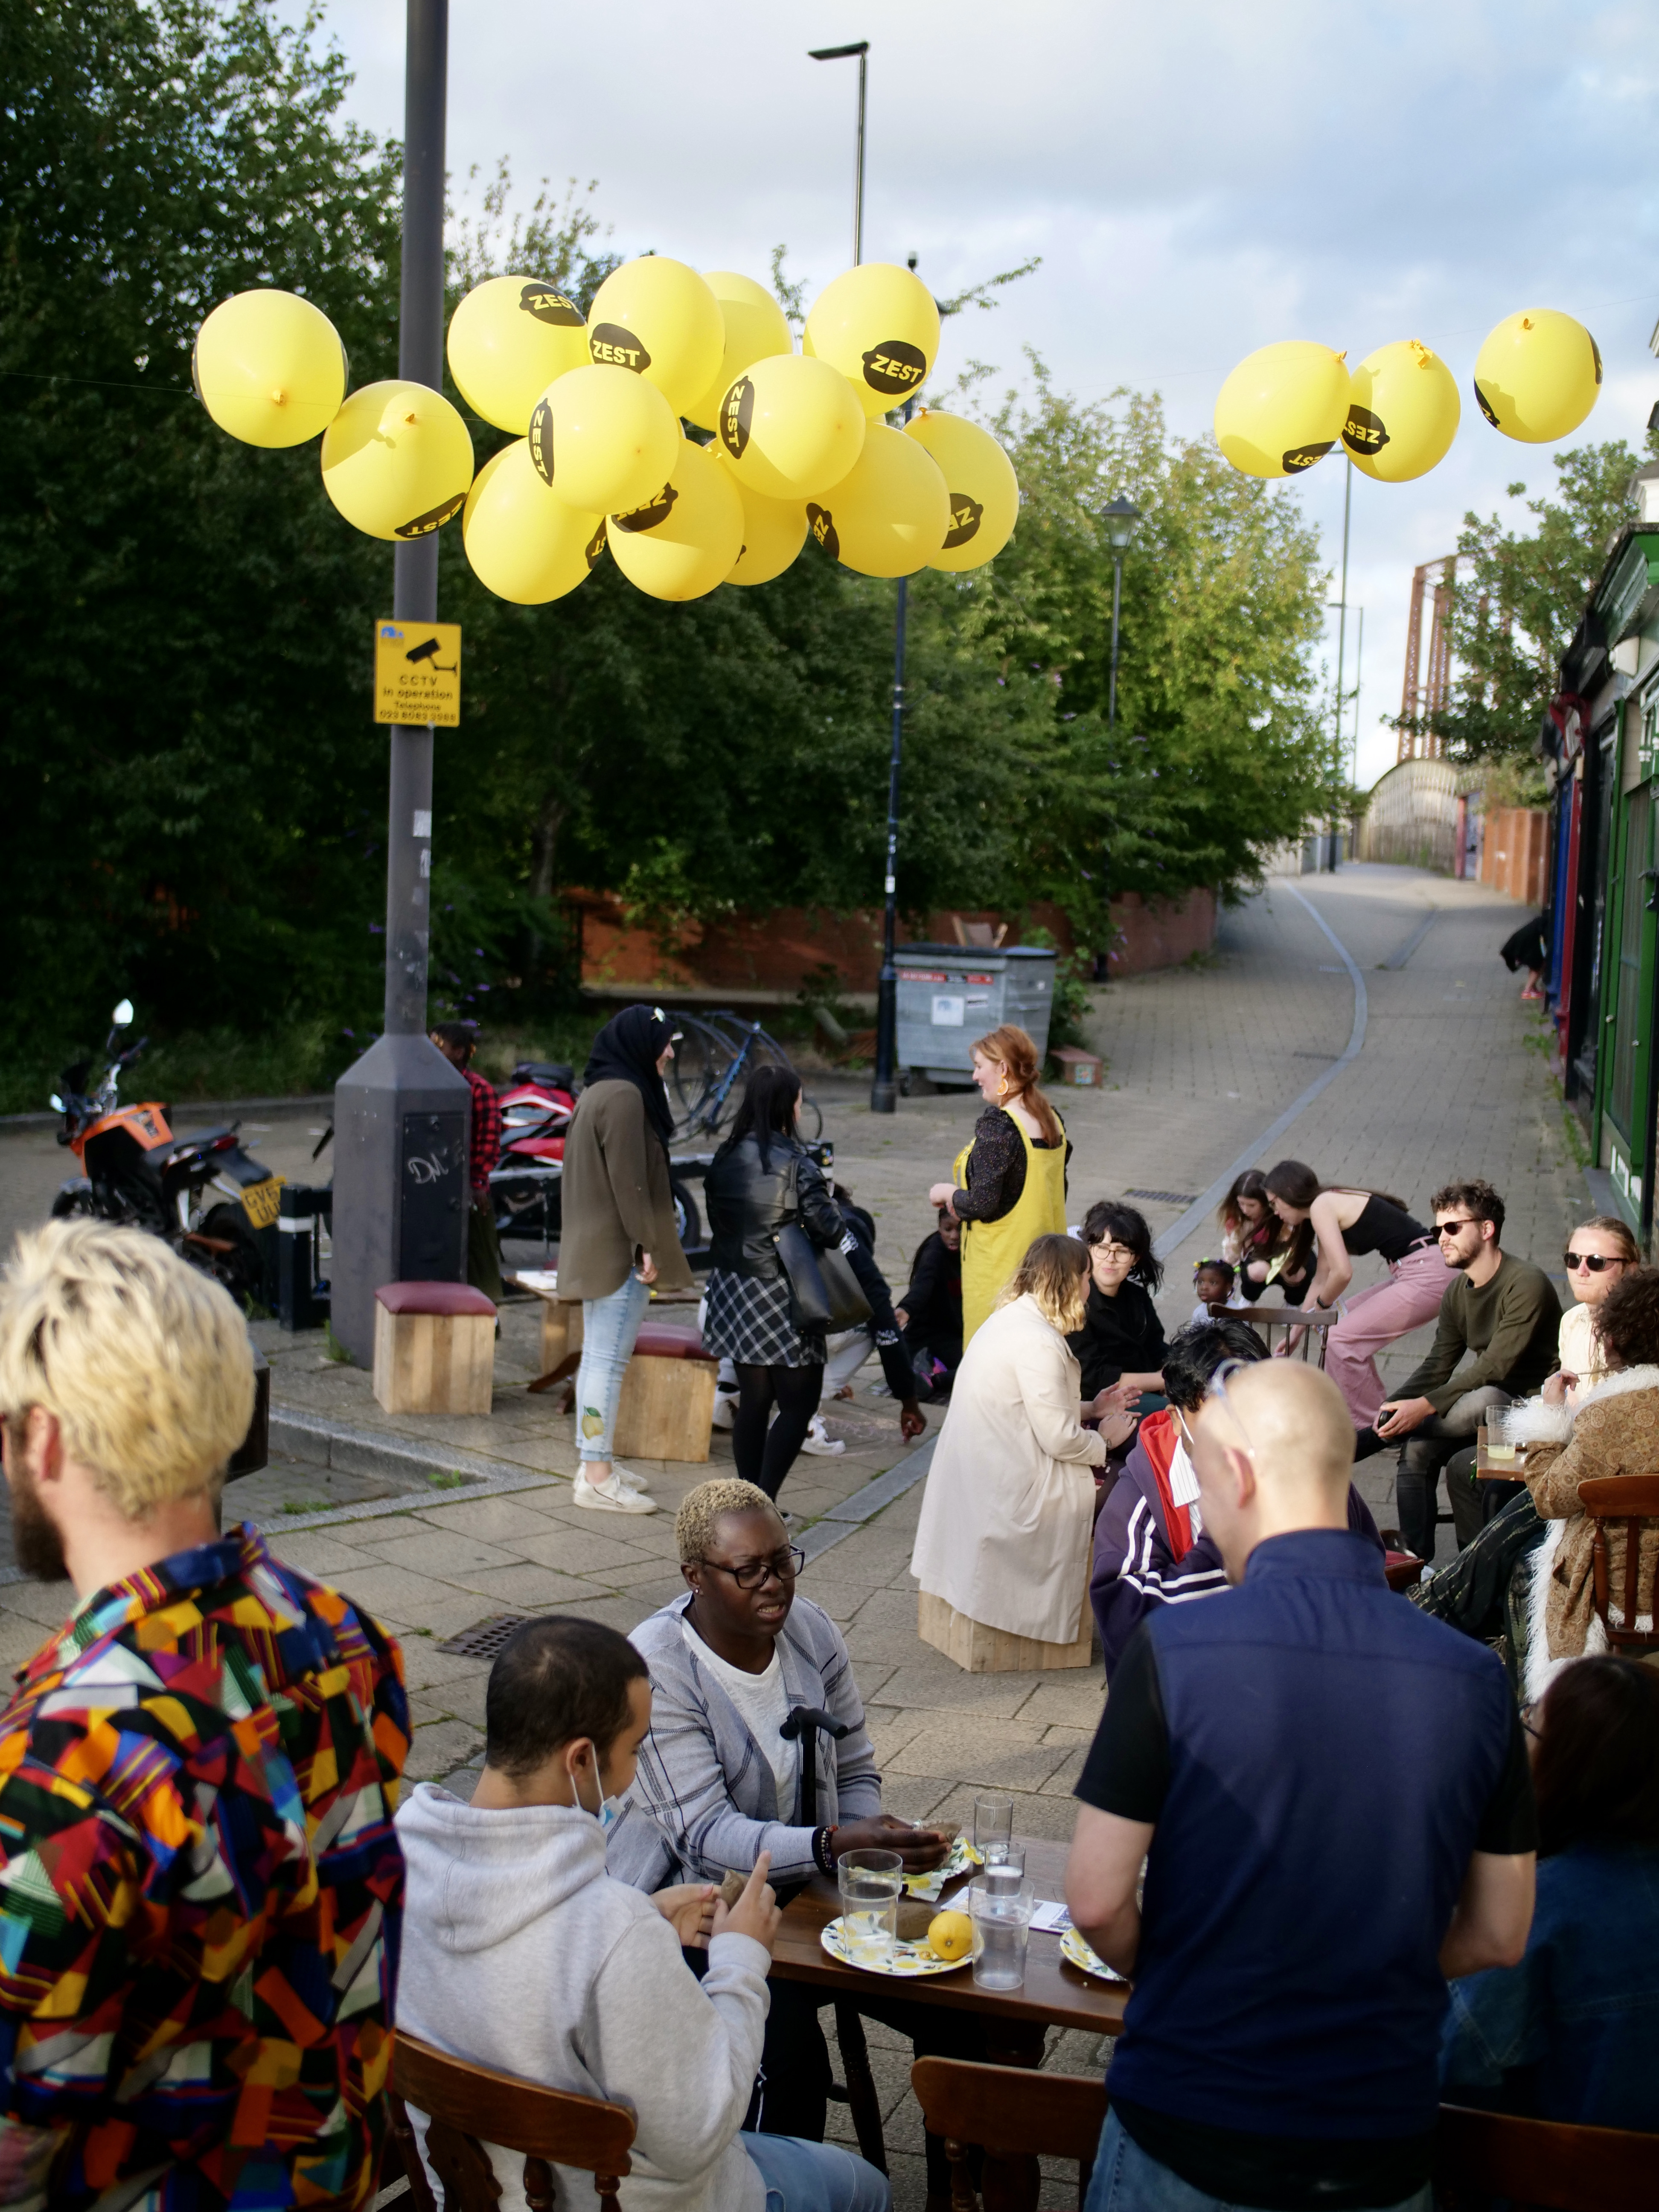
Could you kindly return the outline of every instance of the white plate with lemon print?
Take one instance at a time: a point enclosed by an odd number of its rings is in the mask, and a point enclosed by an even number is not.
[[[1104,1981],[1124,1985],[1125,1978],[1109,1967],[1092,1949],[1075,1926],[1067,1928],[1061,1938],[1060,1949],[1062,1956],[1085,1973]]]
[[[903,1886],[907,1895],[931,1903],[940,1897],[946,1884],[973,1868],[983,1864],[982,1854],[961,1834],[955,1838],[946,1856],[939,1866],[927,1872],[905,1875]]]
[[[896,1939],[890,1956],[880,1963],[856,1955],[844,1932],[841,1918],[829,1922],[820,1932],[823,1949],[840,1963],[876,1974],[902,1978],[921,1978],[955,1971],[971,1963],[971,1951],[957,1960],[942,1960],[926,1942],[911,1942]]]

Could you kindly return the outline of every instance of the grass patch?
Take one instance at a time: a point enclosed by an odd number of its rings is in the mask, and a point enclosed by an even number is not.
[[[459,1471],[452,1470],[444,1472],[432,1471],[428,1473],[426,1479],[430,1486],[438,1490],[451,1490],[468,1484],[473,1478]]]
[[[307,1514],[315,1511],[328,1510],[331,1501],[325,1498],[307,1501],[290,1501],[284,1504],[282,1510],[284,1514],[292,1515]]]
[[[332,1328],[331,1318],[325,1318],[324,1328],[324,1347],[326,1358],[337,1364],[351,1364],[352,1355],[337,1337]]]

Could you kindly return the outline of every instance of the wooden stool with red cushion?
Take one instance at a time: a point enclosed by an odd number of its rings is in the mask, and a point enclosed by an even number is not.
[[[410,1281],[383,1285],[377,1291],[373,1389],[376,1401],[390,1413],[489,1414],[491,1405],[496,1308],[483,1291],[453,1281]]]
[[[623,1379],[614,1434],[614,1449],[617,1457],[707,1462],[709,1454],[718,1358],[704,1349],[698,1328],[646,1321],[641,1327],[634,1353]]]

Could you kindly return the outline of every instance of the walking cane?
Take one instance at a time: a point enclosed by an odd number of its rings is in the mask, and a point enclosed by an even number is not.
[[[817,1739],[819,1730],[836,1743],[850,1733],[850,1725],[839,1723],[823,1709],[802,1706],[793,1707],[779,1729],[783,1739],[801,1741],[800,1824],[815,1830],[817,1826]]]

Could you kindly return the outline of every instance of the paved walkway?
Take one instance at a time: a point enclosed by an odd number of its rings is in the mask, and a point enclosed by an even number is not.
[[[1302,902],[1322,915],[1361,969],[1369,1006],[1364,1048],[1285,1130],[1267,1156],[1305,1158],[1326,1177],[1380,1184],[1421,1211],[1436,1185],[1456,1175],[1487,1174],[1510,1202],[1508,1247],[1555,1270],[1568,1228],[1589,1208],[1541,1051],[1539,1023],[1496,957],[1516,908],[1488,891],[1402,869],[1363,866],[1270,888],[1224,918],[1217,954],[1193,968],[1120,982],[1097,995],[1092,1040],[1109,1061],[1105,1090],[1060,1095],[1075,1151],[1070,1184],[1073,1218],[1097,1196],[1133,1192],[1160,1233],[1344,1052],[1354,1024],[1349,972]],[[330,1467],[291,1456],[243,1493],[295,1564],[337,1583],[396,1627],[404,1642],[416,1729],[410,1771],[468,1787],[481,1750],[485,1664],[440,1651],[444,1638],[498,1613],[568,1607],[628,1629],[681,1589],[672,1538],[672,1508],[697,1480],[730,1468],[729,1443],[718,1437],[712,1466],[646,1468],[665,1510],[647,1520],[577,1512],[569,1504],[570,1425],[521,1387],[536,1370],[536,1313],[515,1307],[505,1315],[494,1413],[487,1422],[390,1422],[373,1403],[366,1375],[328,1363],[319,1339],[259,1331],[274,1359],[277,1407],[326,1419],[370,1441]],[[1070,1834],[1072,1784],[1101,1706],[1099,1671],[969,1677],[918,1641],[908,1556],[922,1492],[915,1487],[810,1561],[801,1588],[842,1623],[868,1706],[892,1808],[918,1820],[969,1820],[976,1788],[1018,1793],[1017,1826],[1046,1837]],[[976,1101],[960,1093],[905,1101],[890,1120],[869,1116],[856,1085],[825,1097],[839,1179],[878,1215],[881,1257],[896,1285],[931,1221],[925,1194],[970,1133]],[[798,1462],[782,1501],[823,1541],[832,1508],[904,1460],[890,1401],[862,1395],[836,1424],[849,1447],[842,1459]],[[900,2212],[921,2203],[919,2125],[905,2093],[908,2055],[876,2028],[872,2050],[887,2102]],[[21,1661],[64,1610],[62,1591],[20,1583],[0,1588],[0,1661]],[[48,1182],[50,1136],[0,1139],[0,1215]],[[1190,1263],[1215,1240],[1200,1224],[1171,1256],[1162,1310],[1173,1324],[1191,1309]],[[1085,2070],[1101,2058],[1081,2038],[1052,2036],[1049,2063]],[[433,1483],[491,1468],[489,1492],[447,1497]],[[1360,1470],[1378,1510],[1390,1507],[1391,1461]],[[266,1155],[305,1148],[303,1121],[272,1132]],[[1402,1380],[1416,1352],[1410,1344],[1389,1358],[1389,1379]],[[368,1490],[381,1493],[373,1516],[349,1518]]]

